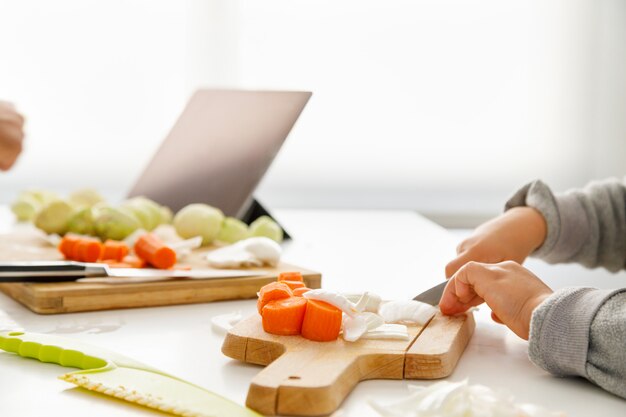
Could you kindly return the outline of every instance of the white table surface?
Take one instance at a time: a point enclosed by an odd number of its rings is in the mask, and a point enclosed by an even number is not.
[[[281,210],[274,213],[296,239],[286,245],[284,260],[321,271],[325,288],[347,291],[371,290],[387,298],[408,298],[443,279],[443,266],[453,256],[456,243],[467,231],[448,232],[420,216],[408,211],[331,211]],[[22,328],[28,331],[65,335],[120,352],[214,391],[240,403],[244,403],[249,383],[260,368],[228,359],[219,352],[223,336],[211,331],[211,316],[240,310],[246,315],[255,313],[255,300],[232,301],[193,305],[57,315],[37,315],[0,293],[0,329]],[[582,379],[553,377],[533,365],[527,357],[527,344],[505,328],[492,322],[487,308],[483,307],[476,313],[477,325],[475,333],[450,380],[469,378],[470,382],[510,390],[520,402],[532,402],[552,410],[563,410],[570,416],[623,416],[626,412],[626,401],[605,392]],[[154,416],[162,414],[80,389],[55,378],[65,370],[57,365],[20,358],[13,354],[0,353],[0,416],[113,416]],[[531,260],[527,265],[554,288],[569,285],[592,285],[609,288],[626,285],[626,274],[611,275],[602,271],[589,271],[577,266],[551,266]],[[427,381],[382,380],[361,382],[341,407],[344,416],[356,417],[376,415],[367,404],[367,399],[392,400],[407,395],[407,384],[431,384]],[[10,228],[11,218],[6,208],[0,208],[0,233]]]

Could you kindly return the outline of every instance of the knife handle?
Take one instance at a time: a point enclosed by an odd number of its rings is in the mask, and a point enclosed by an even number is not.
[[[142,363],[121,354],[71,338],[48,334],[17,331],[0,332],[0,350],[11,352],[23,357],[36,359],[42,362],[55,363],[64,366],[82,369],[98,369],[106,366],[111,362],[117,365],[156,372],[162,374],[162,372]]]
[[[101,368],[107,365],[107,360],[97,357],[88,355],[78,350],[59,346],[59,339],[52,336],[41,334],[34,334],[17,331],[0,333],[0,349],[13,353],[26,358],[33,358],[42,362],[53,363],[68,367],[72,367],[82,369],[96,369]],[[71,343],[70,339],[66,339],[68,342],[62,344]]]
[[[95,276],[107,276],[107,270],[106,265],[91,264],[69,261],[28,261],[24,262],[0,262],[0,282],[48,282],[75,281],[78,277]]]

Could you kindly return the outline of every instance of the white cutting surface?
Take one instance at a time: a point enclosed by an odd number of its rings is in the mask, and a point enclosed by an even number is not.
[[[371,290],[389,298],[408,298],[443,279],[443,267],[453,254],[456,243],[467,231],[448,232],[418,215],[405,211],[324,211],[281,210],[274,213],[296,239],[286,247],[285,260],[323,272],[323,287],[343,291]],[[210,317],[239,310],[245,315],[255,313],[255,301],[233,301],[196,305],[45,316],[36,315],[0,293],[0,329],[17,328],[72,337],[120,352],[219,393],[240,403],[244,403],[249,383],[260,368],[230,360],[220,353],[222,336],[211,331]],[[535,403],[554,410],[563,410],[571,417],[605,416],[624,416],[626,401],[609,394],[581,379],[562,379],[553,377],[532,365],[526,356],[527,344],[505,328],[490,321],[488,309],[482,308],[477,314],[476,333],[450,380],[469,378],[470,382],[510,390],[519,401]],[[89,393],[55,378],[64,371],[57,366],[2,353],[0,357],[0,416],[64,416],[156,416],[161,414],[103,396]],[[626,273],[611,275],[601,270],[589,271],[577,266],[549,266],[537,261],[532,261],[527,265],[554,287],[570,285],[594,285],[607,288],[626,285]],[[430,384],[425,381],[366,381],[357,387],[342,406],[343,416],[356,417],[376,415],[367,404],[367,399],[392,400],[406,395],[408,384]],[[0,211],[0,232],[11,228],[11,217],[4,206]]]

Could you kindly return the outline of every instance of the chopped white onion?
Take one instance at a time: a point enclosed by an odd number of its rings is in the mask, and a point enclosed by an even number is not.
[[[218,315],[211,318],[211,322],[213,331],[219,334],[225,334],[233,328],[236,324],[242,320],[242,315],[240,311],[230,313]]]
[[[460,382],[441,381],[428,386],[409,386],[411,392],[407,397],[386,405],[376,401],[370,401],[369,403],[382,417],[564,417],[563,413],[549,412],[543,408],[527,404],[516,404],[512,395],[502,391],[496,391],[484,385],[469,385],[466,379]]]
[[[403,322],[409,322],[416,323],[419,325],[424,325],[431,319],[438,310],[438,309],[428,304],[412,300],[397,300],[384,303],[379,307],[379,313],[383,318],[386,323]]]
[[[265,237],[253,237],[238,242],[215,250],[211,252],[207,255],[207,259],[210,265],[217,268],[234,268],[255,266],[259,267],[264,265],[275,266],[278,264],[281,254],[281,247],[274,241]]]
[[[364,293],[351,293],[343,294],[348,300],[360,306],[359,308],[363,308],[358,311],[365,311],[370,312],[377,313],[382,300],[382,299],[379,295],[369,292]],[[360,304],[365,304],[364,307]],[[365,302],[361,300],[367,300]]]
[[[375,328],[367,331],[361,338],[364,339],[384,339],[405,340],[409,340],[409,335],[407,326],[400,324],[383,324]]]
[[[339,293],[338,292],[324,289],[316,289],[305,292],[302,297],[309,299],[322,301],[332,305],[340,309],[347,315],[351,317],[356,317],[357,311],[353,303],[349,301],[346,297]]]

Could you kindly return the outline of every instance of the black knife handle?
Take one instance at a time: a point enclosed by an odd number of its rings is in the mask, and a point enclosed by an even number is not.
[[[67,261],[5,262],[0,262],[0,282],[53,282],[74,281],[79,278],[85,276],[87,271],[90,267],[82,263]]]

